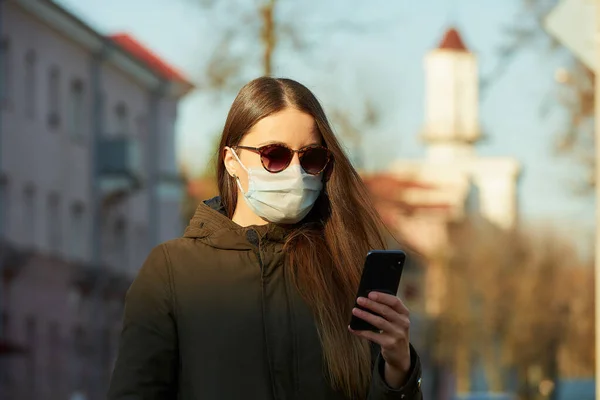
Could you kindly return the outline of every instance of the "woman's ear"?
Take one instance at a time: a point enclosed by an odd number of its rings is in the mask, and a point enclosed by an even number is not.
[[[230,176],[235,177],[237,176],[237,169],[239,166],[235,156],[234,157],[233,152],[234,150],[229,147],[225,147],[222,151],[224,152],[223,162],[226,169]]]

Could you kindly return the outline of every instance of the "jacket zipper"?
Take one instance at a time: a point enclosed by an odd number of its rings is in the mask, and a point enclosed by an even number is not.
[[[254,245],[255,249],[253,250],[257,258],[260,270],[261,276],[261,303],[263,319],[263,332],[265,343],[265,347],[267,359],[268,368],[270,377],[272,396],[273,399],[278,399],[274,378],[272,359],[270,352],[267,329],[266,315],[265,298],[265,290],[264,267],[262,258],[261,253],[261,242],[256,231],[253,232],[256,234],[257,240],[257,244],[250,242]]]
[[[261,255],[261,244],[260,239],[259,241],[256,252],[255,251],[258,260],[259,266],[261,273],[261,281],[263,280],[264,276],[264,270],[263,261]]]

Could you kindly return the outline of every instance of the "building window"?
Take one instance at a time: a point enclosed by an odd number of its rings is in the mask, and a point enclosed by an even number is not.
[[[114,260],[115,266],[122,269],[126,267],[128,259],[127,254],[128,247],[127,244],[127,228],[126,221],[122,218],[118,218],[115,222],[113,229],[114,251]]]
[[[1,316],[1,323],[0,321],[3,337],[5,338],[9,338],[11,337],[10,332],[11,327],[10,326],[10,318],[9,313],[5,310],[6,311],[2,311]]]
[[[57,66],[50,67],[48,78],[48,126],[53,129],[54,129],[60,126],[60,72]]]
[[[27,385],[33,395],[35,393],[37,384],[36,375],[37,370],[36,366],[38,345],[37,340],[37,325],[35,317],[31,316],[26,318],[25,326],[27,346],[26,375],[28,384]]]
[[[48,340],[48,355],[46,364],[47,378],[52,393],[54,393],[60,388],[61,384],[62,371],[61,367],[62,367],[61,359],[62,347],[60,335],[60,325],[56,322],[50,322],[48,326],[48,334],[47,338]]]
[[[0,385],[3,385],[5,387],[10,387],[13,382],[13,377],[12,372],[14,368],[12,366],[12,361],[10,357],[0,357]],[[5,310],[1,315],[1,328],[3,333],[2,337],[6,339],[12,339],[11,331],[9,314]]]
[[[143,140],[146,138],[147,134],[147,119],[144,115],[140,115],[135,119],[136,130],[135,134],[139,140]]]
[[[24,188],[23,195],[23,221],[30,221],[25,225],[24,234],[24,242],[29,243],[35,243],[35,236],[36,228],[35,226],[37,219],[35,202],[36,194],[35,187],[30,184]]]
[[[102,374],[103,384],[108,386],[110,379],[110,375],[113,367],[112,362],[112,343],[111,332],[109,328],[105,328],[101,330],[101,352],[100,356],[101,358],[100,363]]]
[[[0,100],[4,106],[8,105],[12,94],[12,67],[11,69],[12,59],[11,44],[8,38],[5,38],[0,41]]]
[[[86,349],[87,341],[85,329],[81,326],[76,326],[73,330],[73,338],[72,342],[73,348],[72,356],[74,360],[75,369],[74,374],[74,383],[76,387],[85,387],[87,380],[86,366],[87,362],[87,353]]]
[[[24,84],[25,108],[25,115],[31,119],[35,118],[36,110],[36,93],[37,87],[36,82],[37,58],[35,53],[33,50],[29,50],[25,57],[25,64],[24,75],[25,79]]]
[[[73,80],[70,86],[68,113],[69,122],[68,123],[68,132],[70,137],[74,140],[81,140],[83,136],[85,116],[84,86],[82,80]]]
[[[48,239],[47,239],[49,250],[55,254],[59,253],[61,248],[61,233],[60,202],[59,196],[53,193],[48,196],[47,207],[47,229]]]
[[[11,337],[10,332],[10,317],[7,311],[3,311],[1,314],[1,323],[0,321],[2,333],[4,338],[9,338]]]
[[[10,197],[9,184],[8,180],[4,177],[0,177],[0,235],[3,235],[5,238],[8,237],[8,233],[10,226]]]
[[[85,246],[86,240],[84,218],[84,205],[80,202],[76,202],[71,207],[70,213],[71,213],[69,233],[70,233],[70,254],[73,259],[78,260],[82,260],[85,255]]]
[[[132,148],[132,164],[139,174],[141,178],[147,178],[147,169],[143,163],[148,161],[147,157],[143,157],[143,150],[147,143],[148,129],[147,118],[143,115],[138,115],[135,120],[135,130],[134,132],[135,140],[134,144]]]
[[[121,135],[125,136],[129,130],[129,122],[127,106],[121,102],[115,108],[115,112],[117,127],[117,132],[116,130],[117,135]]]

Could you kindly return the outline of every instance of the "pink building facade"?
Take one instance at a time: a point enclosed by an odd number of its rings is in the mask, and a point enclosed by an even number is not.
[[[67,399],[79,391],[88,399],[103,399],[116,350],[124,297],[130,283],[149,250],[157,243],[182,235],[180,212],[181,190],[175,158],[174,133],[178,101],[194,87],[183,76],[127,34],[104,36],[52,1],[0,0],[0,273],[0,338],[10,353],[0,355],[0,399]]]

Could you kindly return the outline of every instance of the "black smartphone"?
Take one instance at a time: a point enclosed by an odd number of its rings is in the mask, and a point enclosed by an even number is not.
[[[397,250],[373,250],[367,254],[365,261],[361,279],[356,298],[361,297],[367,297],[370,292],[375,291],[395,295],[397,294],[402,273],[406,259],[406,255],[403,251]],[[358,331],[365,330],[380,331],[369,323],[353,315],[350,324],[351,329]],[[355,299],[355,307],[376,315],[379,315],[358,305]]]

